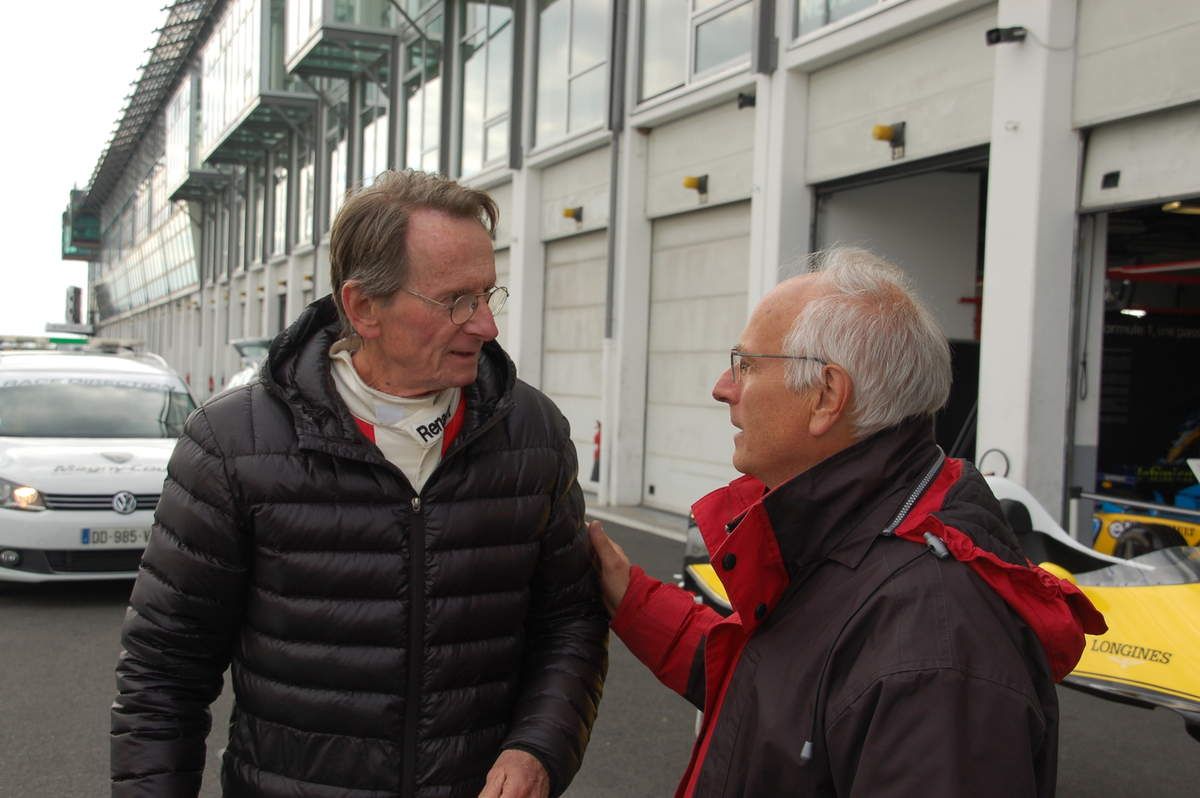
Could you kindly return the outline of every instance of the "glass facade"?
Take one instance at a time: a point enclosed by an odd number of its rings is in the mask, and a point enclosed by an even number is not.
[[[314,180],[314,159],[311,147],[305,147],[302,151],[302,157],[300,161],[298,180],[299,204],[297,226],[297,242],[301,244],[311,244],[313,240],[313,222],[315,191]]]
[[[511,0],[462,0],[463,35],[460,41],[462,64],[462,139],[460,173],[465,176],[476,173],[485,168],[506,162],[508,154],[513,50],[513,32]]]
[[[193,80],[186,76],[167,106],[164,120],[165,132],[165,182],[168,190],[172,192],[187,180],[189,171],[196,166],[196,130],[195,125]]]
[[[202,50],[202,118],[201,151],[206,154],[211,152],[261,90],[261,51],[263,11],[262,3],[268,0],[231,0]]]
[[[359,181],[363,186],[370,185],[378,174],[388,168],[388,112],[386,91],[379,85],[373,82],[366,82],[362,88],[363,95],[362,114],[362,167]]]
[[[443,21],[442,4],[425,2],[426,8],[415,20],[421,29],[420,36],[406,45],[404,52],[405,64],[403,91],[406,117],[404,150],[406,167],[435,172],[440,169],[441,101],[442,89]],[[417,0],[410,0],[410,5],[416,5]]]
[[[285,43],[288,59],[295,55],[321,25],[323,0],[287,0],[287,23],[285,27],[286,38]]]
[[[196,285],[197,277],[192,221],[185,210],[176,210],[168,215],[163,225],[136,243],[117,240],[123,231],[116,225],[104,249],[103,260],[100,265],[96,295],[102,319],[124,312]]]
[[[286,235],[288,171],[286,166],[276,166],[272,176],[272,190],[274,194],[273,235],[271,245],[271,253],[275,255],[283,254],[286,250]]]
[[[752,22],[753,4],[748,0],[643,0],[639,100],[645,100],[684,85],[696,77],[748,60],[752,41]]]
[[[793,35],[802,36],[883,1],[884,0],[796,0],[795,12],[796,28]]]
[[[540,0],[538,21],[537,92],[535,143],[542,144],[602,125],[605,119],[607,96],[607,53],[609,0]]]

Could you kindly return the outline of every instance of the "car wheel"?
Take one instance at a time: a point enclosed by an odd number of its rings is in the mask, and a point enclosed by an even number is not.
[[[1186,542],[1177,530],[1166,526],[1153,524],[1133,524],[1124,530],[1117,541],[1114,550],[1115,556],[1126,559],[1136,557],[1159,549],[1176,546],[1186,546]]]

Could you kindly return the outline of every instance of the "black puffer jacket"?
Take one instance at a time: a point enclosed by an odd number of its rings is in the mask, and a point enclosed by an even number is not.
[[[580,764],[599,700],[606,666],[606,618],[590,566],[574,450],[562,415],[543,395],[516,379],[512,364],[496,344],[485,346],[476,383],[466,389],[467,413],[462,430],[420,495],[359,431],[332,384],[327,353],[337,334],[336,310],[328,298],[316,302],[274,343],[262,381],[221,395],[193,414],[175,451],[124,626],[112,725],[113,796],[196,796],[204,766],[210,702],[220,693],[224,668],[230,664],[236,703],[221,771],[225,795],[301,798],[475,798],[500,749],[517,748],[532,753],[547,767],[555,794],[565,789]]]

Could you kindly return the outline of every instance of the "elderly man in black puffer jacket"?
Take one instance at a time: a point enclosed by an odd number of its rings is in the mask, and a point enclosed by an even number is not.
[[[493,340],[505,290],[497,286],[490,237],[497,209],[489,197],[432,175],[388,173],[346,203],[333,227],[331,245],[333,296],[317,301],[275,341],[259,381],[214,398],[192,416],[176,449],[125,622],[112,723],[113,796],[197,796],[204,767],[210,710],[229,665],[236,701],[221,773],[224,795],[302,798],[539,798],[564,791],[581,763],[606,670],[606,619],[591,568],[573,445],[564,418],[546,397],[517,379],[512,362]]]

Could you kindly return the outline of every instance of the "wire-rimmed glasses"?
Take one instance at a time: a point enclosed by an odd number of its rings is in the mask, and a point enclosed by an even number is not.
[[[456,296],[449,302],[443,302],[406,288],[400,290],[434,305],[447,309],[452,323],[461,326],[472,318],[478,307],[481,299],[486,303],[493,316],[499,314],[502,310],[508,297],[508,289],[503,286],[496,286],[487,291],[476,293],[469,293]]]
[[[763,358],[797,360],[810,360],[824,365],[828,365],[826,361],[812,356],[763,353],[751,353],[745,352],[733,347],[730,351],[730,371],[733,382],[740,382],[741,376],[750,364],[743,362],[747,358]]]

